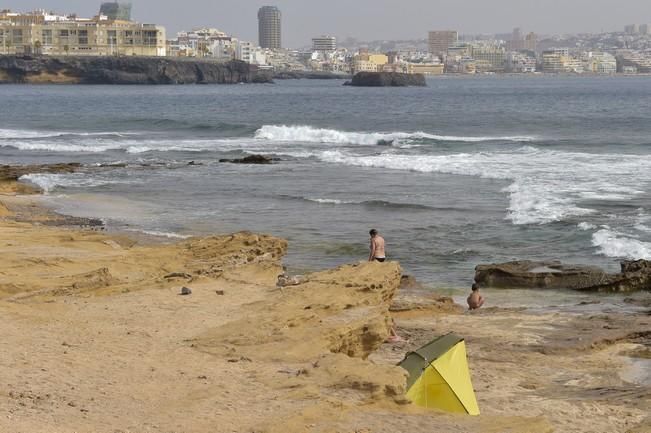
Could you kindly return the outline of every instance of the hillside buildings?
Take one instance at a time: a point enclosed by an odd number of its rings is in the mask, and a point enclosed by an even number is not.
[[[281,38],[281,20],[282,16],[280,10],[274,6],[262,6],[258,12],[259,46],[263,48],[274,49],[279,49],[282,47]]]
[[[0,11],[0,54],[21,55],[29,54],[44,55],[79,55],[102,56],[113,55],[166,56],[165,31],[164,27],[152,24],[143,24],[118,18],[112,18],[101,13],[92,18],[81,18],[74,15],[59,15],[41,10],[28,13],[15,13],[8,11]],[[115,14],[123,16],[127,10],[118,8]]]

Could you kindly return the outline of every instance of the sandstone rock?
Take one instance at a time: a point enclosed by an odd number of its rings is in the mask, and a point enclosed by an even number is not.
[[[26,165],[0,165],[0,182],[9,181],[16,181],[22,176],[29,174],[46,173],[72,173],[78,171],[81,167],[81,163],[63,163],[59,164]]]
[[[107,287],[117,282],[115,278],[114,278],[106,267],[72,277],[76,280],[71,286],[75,291],[87,291]]]
[[[190,288],[186,287],[182,287],[179,294],[184,296],[192,294],[192,290]]]
[[[410,74],[387,72],[359,72],[353,76],[352,81],[344,83],[345,85],[365,87],[404,87],[411,86],[426,87],[427,85],[424,74]]]
[[[400,287],[401,291],[410,290],[422,290],[426,287],[421,283],[414,277],[409,275],[401,275]]]
[[[475,282],[484,287],[513,288],[576,289],[574,290],[620,292],[625,291],[651,290],[651,262],[644,260],[626,261],[621,264],[621,272],[617,274],[610,274],[597,267],[581,265],[564,265],[557,261],[548,262],[516,261],[499,264],[479,265],[475,268]]]

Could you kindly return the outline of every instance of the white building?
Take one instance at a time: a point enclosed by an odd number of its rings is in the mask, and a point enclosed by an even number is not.
[[[325,36],[320,36],[312,39],[312,47],[313,51],[322,52],[333,52],[337,50],[337,46],[336,37],[332,36],[327,36],[323,35]]]

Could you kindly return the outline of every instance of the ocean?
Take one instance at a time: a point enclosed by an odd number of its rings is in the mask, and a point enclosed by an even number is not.
[[[173,240],[190,236],[248,230],[269,233],[291,241],[286,263],[292,272],[304,273],[367,258],[369,228],[377,228],[386,238],[389,258],[399,260],[406,272],[435,287],[469,287],[477,264],[521,259],[548,260],[597,265],[616,272],[622,259],[651,258],[651,81],[646,77],[485,76],[429,78],[427,88],[352,88],[336,80],[293,80],[261,85],[205,86],[0,86],[0,163],[80,162],[90,167],[77,174],[29,175],[24,179],[42,187],[47,193],[43,201],[63,213],[102,218],[111,230],[147,233]],[[279,159],[272,165],[221,164],[218,159],[243,157],[252,154],[265,154]]]

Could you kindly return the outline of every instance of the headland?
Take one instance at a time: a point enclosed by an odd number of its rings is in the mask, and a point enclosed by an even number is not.
[[[220,62],[194,59],[130,56],[104,56],[100,57],[84,56],[0,56],[0,84],[158,84],[217,84],[266,83],[272,81],[271,75],[259,70],[257,67],[241,61]]]

